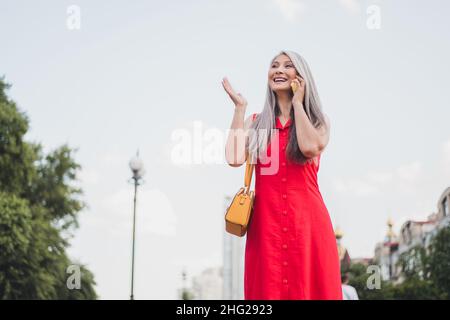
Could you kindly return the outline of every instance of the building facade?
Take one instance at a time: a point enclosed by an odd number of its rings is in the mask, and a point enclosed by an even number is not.
[[[409,220],[403,223],[401,227],[398,236],[393,232],[393,221],[388,221],[388,230],[385,240],[376,245],[374,260],[381,268],[381,272],[383,280],[402,281],[401,274],[401,268],[398,264],[399,259],[402,254],[418,246],[427,249],[435,235],[443,228],[450,224],[450,186],[440,195],[437,205],[437,210],[429,215],[426,219],[421,221],[413,220]]]
[[[223,297],[227,300],[244,300],[244,268],[245,246],[245,241],[246,237],[239,237],[230,234],[225,231],[225,224],[222,229],[224,234],[223,239]],[[226,200],[226,205],[230,204],[231,198],[227,197]]]

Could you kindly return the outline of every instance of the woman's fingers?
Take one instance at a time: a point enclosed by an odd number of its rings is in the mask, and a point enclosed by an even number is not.
[[[298,81],[300,86],[303,88],[304,88],[306,84],[305,80],[301,77],[300,76],[296,76],[297,80]]]
[[[303,89],[304,87],[305,89],[306,83],[306,81],[302,79],[300,82],[300,83]]]
[[[240,92],[235,92],[231,85],[226,77],[224,77],[222,81],[223,86],[229,96],[233,102],[236,106],[246,105],[246,100],[242,95]]]
[[[234,102],[236,102],[238,98],[238,94],[236,94],[236,93],[229,82],[227,78],[224,78],[223,83],[224,88],[230,97]]]
[[[228,83],[228,82],[226,78],[223,78],[222,83],[223,86],[226,91],[228,92],[228,86],[229,88]]]
[[[228,91],[228,80],[225,78],[222,79],[222,84],[225,90]]]
[[[301,88],[301,84],[299,80],[297,79],[295,79],[291,82],[294,82],[296,86],[295,89],[296,92],[298,88]]]
[[[228,91],[233,92],[235,91],[232,88],[232,87],[227,78],[224,78],[223,82],[224,86]]]
[[[224,78],[223,83],[224,88],[227,92],[227,93],[231,95],[235,95],[235,93],[232,87],[227,78]]]

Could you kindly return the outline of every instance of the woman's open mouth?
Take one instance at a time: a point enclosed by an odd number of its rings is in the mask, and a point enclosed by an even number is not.
[[[288,81],[288,79],[287,78],[279,77],[275,77],[274,79],[273,77],[273,82],[276,83],[283,83]]]

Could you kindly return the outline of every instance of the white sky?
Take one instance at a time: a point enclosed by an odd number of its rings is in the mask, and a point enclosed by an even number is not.
[[[339,225],[345,233],[343,240],[352,257],[372,256],[375,243],[383,238],[387,218],[391,216],[399,227],[406,218],[424,218],[436,209],[438,197],[450,183],[450,95],[448,75],[450,70],[449,21],[450,5],[448,1],[263,0],[243,1],[74,1],[1,1],[0,6],[0,71],[13,86],[9,94],[30,117],[32,127],[26,139],[42,142],[48,151],[64,143],[77,148],[76,160],[82,164],[81,183],[89,208],[80,215],[80,227],[69,251],[71,257],[85,263],[94,273],[100,298],[127,299],[129,295],[132,217],[132,185],[127,183],[130,176],[128,162],[138,147],[146,167],[145,183],[139,190],[138,207],[135,296],[139,299],[174,299],[181,284],[181,270],[185,266],[190,277],[207,267],[221,265],[222,247],[224,196],[235,192],[242,182],[244,168],[234,169],[224,164],[197,164],[178,166],[171,161],[172,133],[179,129],[193,130],[194,121],[200,121],[202,128],[216,128],[224,132],[230,124],[234,108],[220,85],[224,75],[249,101],[248,113],[260,112],[264,99],[269,61],[283,48],[304,54],[312,69],[324,107],[331,120],[331,140],[321,159],[319,185],[334,225]],[[66,25],[68,5],[77,5],[81,10],[81,30],[69,30]],[[366,25],[369,5],[377,5],[381,11],[381,29],[371,31]]]

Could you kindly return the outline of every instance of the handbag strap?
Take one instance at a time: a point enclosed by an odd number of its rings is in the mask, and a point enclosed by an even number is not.
[[[244,180],[245,190],[246,193],[249,193],[249,191],[251,183],[253,170],[254,164],[251,163],[249,153],[247,153],[246,167]]]

